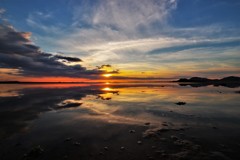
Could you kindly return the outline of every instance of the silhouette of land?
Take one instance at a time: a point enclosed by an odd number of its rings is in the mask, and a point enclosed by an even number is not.
[[[173,82],[177,82],[182,86],[189,85],[193,87],[198,87],[211,85],[218,86],[222,86],[234,88],[235,87],[239,87],[240,85],[240,77],[232,76],[228,76],[230,77],[225,77],[221,79],[211,79],[200,77],[193,77],[188,79],[186,78],[182,78]]]

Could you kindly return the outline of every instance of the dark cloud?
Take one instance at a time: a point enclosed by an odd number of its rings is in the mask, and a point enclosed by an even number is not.
[[[54,56],[59,59],[64,60],[67,62],[81,62],[83,61],[79,58],[74,57],[70,57],[59,55]]]
[[[113,66],[109,64],[105,64],[100,66],[96,66],[98,69],[102,69],[106,67],[111,68]]]
[[[19,69],[20,75],[31,76],[65,76],[69,77],[90,78],[95,78],[100,77],[98,76],[104,72],[97,69],[92,70],[88,70],[84,67],[78,64],[76,65],[65,65],[67,64],[62,62],[70,63],[75,62],[81,62],[82,60],[76,57],[71,57],[60,55],[53,55],[49,53],[42,52],[39,47],[33,44],[30,39],[31,33],[27,32],[19,32],[15,30],[12,26],[4,24],[0,24],[0,68],[8,68]]]
[[[109,68],[112,70],[107,72],[107,73],[118,74],[119,73],[119,69],[114,69],[114,67],[112,65],[108,64],[103,64],[105,65],[97,66],[96,65],[97,69],[102,70],[107,69],[105,68]]]

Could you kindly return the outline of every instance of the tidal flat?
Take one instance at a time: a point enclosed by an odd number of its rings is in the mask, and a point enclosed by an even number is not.
[[[233,88],[212,85],[200,87],[182,86],[175,83],[163,83],[159,84],[54,84],[1,84],[0,97],[0,160],[36,159],[38,160],[61,159],[75,160],[79,159],[94,160],[152,160],[156,159],[171,160],[187,159],[192,160],[236,160],[240,159],[240,100],[239,87]]]

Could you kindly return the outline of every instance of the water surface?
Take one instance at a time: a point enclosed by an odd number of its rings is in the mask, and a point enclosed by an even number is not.
[[[1,89],[0,94],[0,160],[17,159],[135,159],[239,159],[240,143],[240,94],[237,92],[240,88],[233,88],[210,86],[201,87],[181,86],[174,83],[162,84],[153,84],[97,84],[93,85],[85,84],[58,84],[40,85],[26,84],[22,85],[8,84],[0,85]],[[178,102],[185,102],[185,105],[177,105]]]

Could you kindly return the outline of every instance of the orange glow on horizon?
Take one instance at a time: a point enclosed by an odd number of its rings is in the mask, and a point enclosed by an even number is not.
[[[93,79],[83,78],[79,78],[63,77],[24,77],[16,79],[19,81],[35,82],[100,82],[104,80],[98,79]]]

